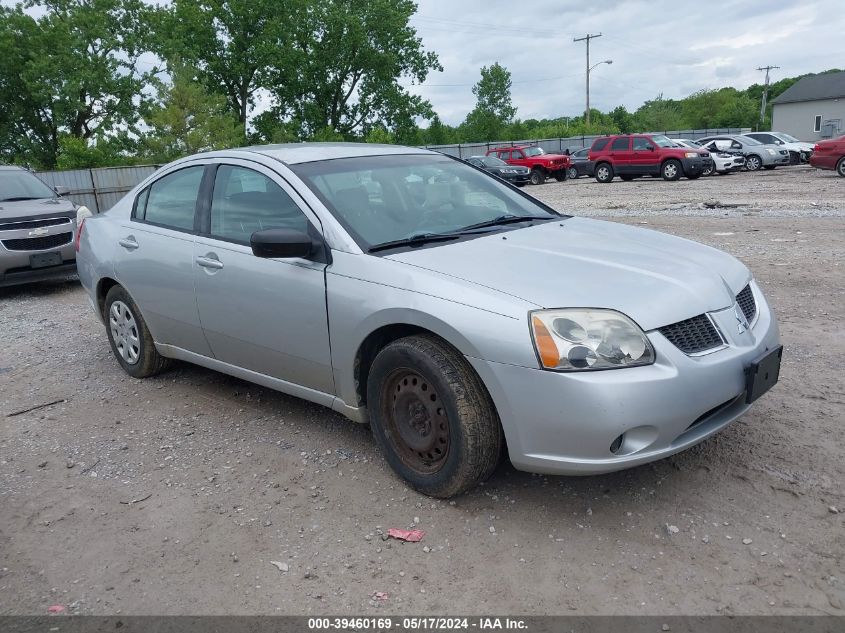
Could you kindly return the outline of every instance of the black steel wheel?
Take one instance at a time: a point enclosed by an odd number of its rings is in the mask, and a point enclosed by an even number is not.
[[[431,335],[419,335],[400,339],[385,346],[374,359],[367,381],[367,408],[374,436],[390,466],[416,490],[435,497],[451,497],[472,488],[492,474],[498,463],[504,440],[498,416],[484,385],[463,356],[443,341]]]

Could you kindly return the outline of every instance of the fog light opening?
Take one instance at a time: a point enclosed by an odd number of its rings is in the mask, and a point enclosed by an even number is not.
[[[625,434],[623,433],[614,440],[610,446],[610,453],[617,454],[620,450],[622,446],[624,440]]]

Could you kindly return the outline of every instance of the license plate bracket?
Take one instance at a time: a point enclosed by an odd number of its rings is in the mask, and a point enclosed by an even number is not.
[[[762,356],[750,365],[746,371],[746,403],[752,403],[775,385],[779,378],[779,374],[782,357],[783,347],[779,346]]]
[[[62,264],[62,257],[61,253],[53,252],[51,253],[39,253],[30,255],[30,267],[34,269],[60,265]]]

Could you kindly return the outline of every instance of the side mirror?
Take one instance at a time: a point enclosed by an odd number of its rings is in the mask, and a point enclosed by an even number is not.
[[[263,258],[305,258],[313,254],[319,246],[312,237],[303,232],[290,229],[266,229],[252,233],[250,240],[250,244],[254,255]]]
[[[63,185],[57,185],[53,188],[57,195],[62,196],[67,195],[71,191],[70,187]]]

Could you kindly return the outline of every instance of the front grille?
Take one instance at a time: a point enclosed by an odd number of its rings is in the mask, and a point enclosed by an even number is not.
[[[15,222],[9,222],[0,224],[0,231],[32,229],[40,227],[53,226],[69,223],[71,222],[70,218],[50,218],[44,219]]]
[[[686,354],[694,354],[721,346],[724,342],[709,317],[705,313],[695,317],[666,326],[659,330],[669,341]]]
[[[44,250],[65,245],[71,242],[73,234],[69,232],[40,237],[4,240],[1,242],[6,249],[16,251],[29,251]]]
[[[756,302],[749,283],[736,297],[736,301],[749,323],[751,323],[755,317],[757,312]]]

